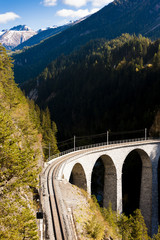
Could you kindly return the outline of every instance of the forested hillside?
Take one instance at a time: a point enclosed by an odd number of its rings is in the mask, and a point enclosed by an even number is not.
[[[60,33],[65,30],[76,24],[80,21],[82,20],[77,20],[77,21],[66,24],[61,26],[57,26],[48,28],[45,30],[39,30],[38,34],[37,34],[26,41],[18,45],[14,50],[20,50],[24,48],[24,47],[27,48],[30,46],[32,46],[39,43],[44,40],[45,40],[50,37]]]
[[[55,136],[56,130],[55,124],[53,122],[54,130],[51,126],[51,120],[49,119],[50,115],[48,110],[41,111],[32,101],[27,100],[21,90],[17,86],[14,81],[12,67],[13,67],[11,59],[8,57],[4,48],[0,45],[0,217],[0,239],[6,240],[39,239],[37,232],[37,227],[35,215],[35,210],[37,210],[34,206],[33,201],[35,189],[38,189],[38,175],[41,170],[45,156],[43,150],[51,139],[54,140],[53,150],[57,152],[56,140]]]
[[[35,99],[39,106],[44,107],[48,106],[51,112],[52,118],[57,124],[59,132],[59,136],[61,140],[72,136],[76,133],[76,136],[105,132],[108,128],[112,131],[131,130],[149,128],[152,126],[157,111],[160,105],[159,91],[160,83],[160,40],[153,42],[146,37],[124,34],[122,36],[111,41],[101,40],[91,41],[79,50],[74,52],[68,56],[61,56],[50,64],[38,77],[23,85],[26,93]],[[154,130],[152,127],[152,133],[156,134]],[[160,131],[156,129],[158,135]]]
[[[17,83],[23,82],[37,76],[50,62],[54,60],[62,54],[69,54],[74,50],[85,44],[89,41],[95,39],[104,38],[108,40],[114,39],[124,33],[134,34],[138,35],[139,34],[149,37],[154,40],[160,37],[160,5],[159,0],[116,0],[111,3],[96,13],[92,15],[83,21],[75,25],[48,39],[33,47],[26,49],[14,55],[15,64],[15,78]]]

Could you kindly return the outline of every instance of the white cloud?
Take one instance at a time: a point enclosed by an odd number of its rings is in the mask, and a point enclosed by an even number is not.
[[[109,4],[110,3],[114,1],[112,0],[89,0],[91,1],[93,6],[96,7],[102,7]]]
[[[65,17],[76,18],[81,18],[94,13],[100,9],[96,8],[94,10],[93,8],[90,12],[88,9],[80,9],[76,11],[69,9],[63,9],[57,12],[57,15],[61,17]]]
[[[0,14],[0,24],[4,24],[8,22],[8,21],[12,21],[18,18],[20,18],[20,16],[19,16],[13,12],[7,12],[3,14]]]
[[[43,0],[43,2],[40,2],[45,6],[55,6],[57,2],[57,0]]]
[[[86,5],[88,1],[89,0],[63,0],[64,4],[76,7],[78,8]]]
[[[102,7],[109,4],[111,2],[113,2],[113,0],[63,0],[64,4],[72,6],[79,8],[80,7],[85,6],[89,3],[92,3],[90,4],[94,7]]]
[[[101,9],[99,8],[93,8],[89,13],[89,14],[93,14]]]

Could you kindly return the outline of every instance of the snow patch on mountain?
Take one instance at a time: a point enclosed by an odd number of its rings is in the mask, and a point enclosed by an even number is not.
[[[19,26],[15,26],[9,30],[18,31],[31,31],[33,30],[29,27],[25,25],[17,25]]]
[[[7,30],[0,32],[0,42],[7,50],[11,50],[17,46],[30,38],[36,34],[37,34],[37,32],[32,30],[32,29],[25,25],[19,25],[14,27],[9,30]]]

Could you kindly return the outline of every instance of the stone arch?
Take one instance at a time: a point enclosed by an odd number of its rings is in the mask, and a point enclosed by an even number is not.
[[[99,159],[102,161],[104,168],[104,177],[103,194],[103,207],[107,208],[110,202],[111,202],[113,211],[114,210],[117,210],[117,175],[115,166],[113,160],[107,155],[103,155],[98,158],[94,165],[94,167],[96,163]],[[93,175],[94,168],[93,166],[92,173]]]
[[[139,203],[139,207],[145,220],[145,222],[150,232],[151,223],[152,209],[152,164],[150,158],[146,152],[144,150],[140,149],[134,149],[129,153],[125,159],[126,160],[129,155],[135,152],[138,153],[139,156],[141,160],[142,167],[140,183],[140,192]],[[122,171],[122,179],[123,177],[123,169]],[[123,167],[125,162],[124,160]],[[136,174],[135,172],[135,176],[136,178]]]
[[[76,163],[72,169],[69,180],[70,183],[75,185],[80,188],[85,189],[83,190],[87,191],[87,185],[86,176],[83,168],[81,164],[80,163]]]
[[[135,210],[140,208],[140,193],[141,187],[142,167],[142,161],[140,156],[137,151],[131,151],[127,156],[123,164],[122,175],[122,200],[123,212],[127,215],[133,214],[133,213]]]

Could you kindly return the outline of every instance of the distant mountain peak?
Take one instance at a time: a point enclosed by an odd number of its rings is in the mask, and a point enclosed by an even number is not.
[[[37,34],[38,33],[32,30],[32,29],[25,25],[17,25],[19,26],[15,26],[9,30],[5,30],[1,32],[0,33],[0,42],[6,49],[11,50],[17,46],[18,45],[32,37],[32,36]]]
[[[33,30],[29,27],[25,25],[17,25],[19,26],[15,26],[9,30],[16,31],[31,31]]]

